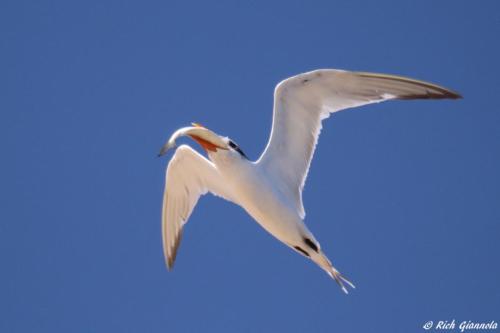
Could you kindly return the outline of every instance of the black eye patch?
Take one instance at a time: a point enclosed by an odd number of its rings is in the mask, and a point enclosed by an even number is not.
[[[245,154],[239,147],[239,146],[232,141],[229,141],[228,143],[230,147],[234,149],[236,151],[242,156],[247,159],[249,158],[245,155]]]

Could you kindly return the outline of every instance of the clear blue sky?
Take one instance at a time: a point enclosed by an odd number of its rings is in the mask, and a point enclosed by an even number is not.
[[[215,1],[3,1],[0,5],[0,144],[2,154],[0,180],[0,332],[19,332],[421,332],[427,320],[500,320],[500,236],[500,112],[497,101],[500,92],[499,1],[304,1],[258,2]],[[257,158],[265,145],[271,125],[272,94],[275,84],[288,76],[318,68],[336,68],[401,74],[438,83],[461,92],[465,99],[456,101],[391,102],[339,113],[326,122],[305,190],[306,221],[336,266],[359,287],[347,297],[322,270],[270,237],[240,208],[209,195],[201,199],[187,226],[174,271],[166,271],[161,246],[160,217],[165,167],[170,157],[157,159],[156,152],[174,130],[195,120],[237,141],[251,159]]]

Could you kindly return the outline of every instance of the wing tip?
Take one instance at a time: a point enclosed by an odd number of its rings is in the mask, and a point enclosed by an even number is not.
[[[462,99],[463,97],[460,93],[436,84],[425,81],[415,79],[397,75],[376,73],[364,72],[354,72],[357,76],[365,78],[382,79],[384,80],[397,81],[404,83],[416,85],[425,88],[426,93],[420,94],[408,94],[396,96],[397,99]]]
[[[166,254],[166,256],[165,260],[166,266],[168,271],[172,271],[174,267],[176,257],[176,253],[175,253],[171,255],[170,254]]]
[[[446,98],[453,99],[463,99],[463,95],[459,93],[454,91],[448,90],[448,94]]]
[[[448,89],[442,88],[442,90],[438,92],[427,91],[427,93],[423,94],[417,94],[401,95],[396,97],[396,99],[404,100],[425,99],[452,99],[454,100],[461,99],[464,97],[459,93]]]
[[[174,241],[173,246],[170,248],[167,247],[169,246],[165,244],[166,247],[164,253],[166,266],[168,271],[174,270],[173,269],[177,255],[177,253],[182,237],[182,230],[180,230],[177,236]]]
[[[166,266],[168,271],[172,271],[174,267],[175,259],[176,258],[168,257],[166,261]]]

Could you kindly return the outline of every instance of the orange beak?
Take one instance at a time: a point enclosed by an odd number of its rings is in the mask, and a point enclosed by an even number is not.
[[[207,151],[207,154],[209,151],[216,152],[217,150],[218,149],[222,149],[226,150],[228,149],[214,144],[197,136],[193,135],[188,135],[199,144]],[[204,126],[198,123],[193,122],[192,125],[194,127],[205,128]]]
[[[205,128],[204,126],[198,123],[194,122],[193,122],[190,124],[194,127]]]
[[[218,146],[212,143],[194,135],[188,135],[199,144],[203,147],[202,148],[206,150],[208,154],[209,151],[216,152],[218,148],[221,149],[225,149],[225,148]]]

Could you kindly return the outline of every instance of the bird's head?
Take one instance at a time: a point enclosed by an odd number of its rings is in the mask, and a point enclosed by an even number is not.
[[[162,156],[170,149],[176,146],[176,139],[182,136],[189,136],[194,140],[209,154],[219,152],[226,153],[236,153],[247,159],[247,157],[235,142],[228,138],[220,136],[214,132],[197,123],[192,123],[193,127],[185,127],[178,130],[174,133],[163,147],[162,147],[158,156]]]

